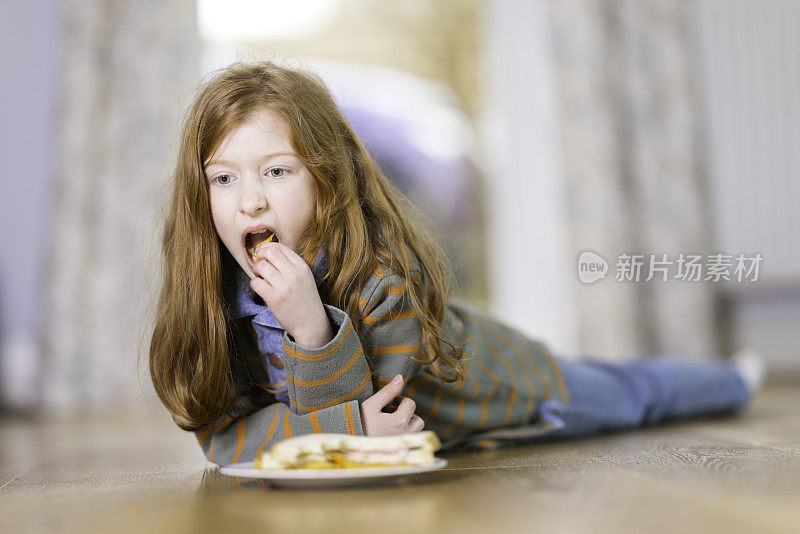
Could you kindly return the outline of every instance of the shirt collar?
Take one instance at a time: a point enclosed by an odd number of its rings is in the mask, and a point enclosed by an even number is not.
[[[237,320],[245,317],[254,316],[253,320],[259,324],[276,328],[282,328],[264,301],[250,286],[250,278],[232,257],[223,262],[223,296],[227,305],[226,317],[230,320]],[[327,263],[324,250],[322,247],[311,270],[318,286],[327,269]]]

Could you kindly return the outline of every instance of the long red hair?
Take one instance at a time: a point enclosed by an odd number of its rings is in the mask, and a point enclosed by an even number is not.
[[[315,74],[266,62],[238,62],[222,70],[201,87],[185,118],[177,160],[171,177],[172,192],[162,238],[163,279],[149,352],[150,373],[156,391],[180,428],[195,431],[218,419],[236,398],[231,370],[232,332],[223,312],[222,283],[222,257],[229,254],[219,239],[213,225],[203,163],[214,152],[228,133],[258,110],[267,109],[280,115],[289,127],[293,147],[315,179],[318,192],[313,222],[295,242],[295,250],[310,266],[323,246],[329,267],[319,286],[321,299],[348,312],[358,332],[361,322],[358,301],[364,285],[379,264],[402,275],[422,329],[419,364],[428,366],[439,379],[462,387],[465,379],[463,346],[456,347],[442,339],[442,323],[453,280],[451,264],[429,229],[420,227],[421,215],[402,192],[384,176],[337,107],[325,85]],[[413,252],[423,272],[414,272]],[[449,353],[440,347],[444,341],[452,349]],[[454,372],[444,373],[446,365]]]

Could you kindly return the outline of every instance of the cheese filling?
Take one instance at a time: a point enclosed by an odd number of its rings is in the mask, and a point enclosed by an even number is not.
[[[316,453],[308,453],[300,454],[292,465],[283,465],[282,468],[291,469],[314,469],[347,468],[380,467],[391,467],[407,465],[412,465],[411,460],[415,460],[413,464],[419,463],[421,448],[413,447],[409,449],[395,449],[380,451],[328,451],[327,455]],[[266,457],[257,459],[255,467],[260,468],[278,467],[272,458],[267,459]],[[432,463],[432,459],[424,458],[425,463]]]

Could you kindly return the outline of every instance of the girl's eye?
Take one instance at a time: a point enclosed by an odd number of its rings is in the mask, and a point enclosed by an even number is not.
[[[283,168],[273,168],[268,171],[269,176],[276,178],[278,178],[284,176],[287,171],[288,173],[287,169]],[[274,171],[278,171],[282,174],[275,174]]]
[[[216,177],[213,181],[215,181],[221,185],[226,186],[232,183],[233,177],[230,175],[224,174]],[[269,176],[275,178],[279,178],[284,176],[288,171],[287,169],[283,168],[274,168],[267,171]]]
[[[231,182],[230,181],[226,182],[223,180],[226,179],[231,180],[232,179],[230,175],[221,175],[213,179],[222,185],[227,185]]]

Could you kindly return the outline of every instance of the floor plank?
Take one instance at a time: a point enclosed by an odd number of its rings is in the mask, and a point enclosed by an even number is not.
[[[178,429],[160,407],[134,413],[122,409],[67,419],[41,418],[34,420],[0,417],[0,532],[142,532],[218,532],[235,528],[300,532],[358,532],[380,528],[380,532],[530,532],[544,528],[548,533],[587,532],[798,532],[800,512],[800,388],[793,383],[769,385],[743,415],[675,421],[653,427],[582,438],[545,442],[494,451],[446,453],[448,468],[381,486],[315,490],[287,490],[227,477],[208,467],[193,436]]]

